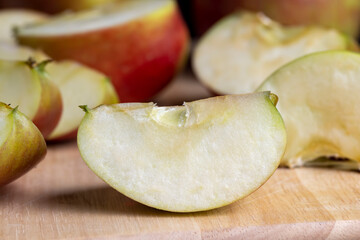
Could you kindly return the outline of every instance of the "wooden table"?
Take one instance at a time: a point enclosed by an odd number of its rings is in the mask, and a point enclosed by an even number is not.
[[[108,186],[92,173],[82,160],[74,141],[49,146],[47,156],[37,167],[21,178],[5,187],[0,189],[0,239],[142,239],[313,239],[360,239],[360,173],[323,169],[278,169],[268,182],[251,195],[228,206],[211,211],[188,214],[178,214],[161,211],[144,206],[122,195]],[[155,99],[160,105],[175,104],[199,98],[210,96],[209,92],[198,83],[186,77],[180,77]]]

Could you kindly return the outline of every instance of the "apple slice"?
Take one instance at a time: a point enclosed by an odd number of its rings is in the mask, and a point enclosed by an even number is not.
[[[12,9],[8,10],[0,10],[0,41],[11,42],[15,42],[15,40],[13,34],[13,28],[17,26],[39,22],[43,21],[47,19],[47,15],[43,13],[31,10],[21,9]]]
[[[333,162],[329,157],[327,163],[322,159],[315,161],[313,165],[330,165],[340,167],[360,169],[360,128],[358,122],[360,118],[359,94],[360,90],[360,54],[343,51],[328,51],[330,52],[316,53],[300,58],[282,67],[269,77],[260,87],[257,91],[270,90],[276,92],[280,99],[278,108],[284,119],[288,136],[287,148],[282,163],[291,167],[311,164],[311,161],[323,156],[334,156],[354,160],[357,164],[348,165],[346,161]]]
[[[19,46],[13,43],[5,42],[0,42],[0,59],[7,60],[14,60],[25,61],[29,59],[30,58],[34,59],[37,62],[41,62],[46,60],[50,58],[46,55],[46,54],[39,50],[35,50],[27,47],[21,46]]]
[[[46,143],[40,132],[32,122],[20,112],[17,108],[13,109],[7,105],[0,102],[0,181],[0,186],[4,185],[14,180],[24,174],[38,163],[46,154]]]
[[[31,60],[25,61],[18,61],[0,60],[0,101],[6,102],[19,107],[20,111],[33,121],[45,138],[51,133],[56,126],[60,118],[62,110],[62,102],[60,93],[56,85],[49,80],[47,78],[44,68],[47,63],[46,61],[38,64]]]
[[[118,191],[139,202],[155,208],[177,212],[189,212],[206,210],[224,206],[251,193],[261,186],[275,171],[285,150],[286,140],[286,133],[282,119],[273,103],[276,97],[267,92],[244,95],[223,96],[187,103],[183,106],[167,107],[158,107],[153,103],[132,103],[98,107],[92,110],[85,108],[86,114],[79,128],[78,137],[78,146],[84,160],[95,173]]]
[[[110,104],[118,102],[118,98],[110,80],[105,76],[98,72],[73,61],[64,61],[60,62],[56,62],[53,64],[49,64],[47,68],[50,78],[59,87],[63,101],[63,111],[59,122],[55,129],[47,138],[47,140],[61,140],[74,138],[76,137],[77,129],[83,117],[83,112],[77,107],[80,105],[86,104],[90,107],[95,107],[102,104]]]
[[[203,83],[214,91],[221,94],[234,94],[252,92],[274,71],[279,67],[288,62],[309,53],[327,50],[341,50],[354,47],[353,42],[349,38],[335,30],[325,29],[318,27],[285,27],[273,21],[261,13],[255,14],[244,12],[239,12],[227,17],[218,23],[201,39],[194,52],[193,64],[195,72],[198,77]]]
[[[72,59],[98,70],[110,77],[119,96],[123,102],[148,100],[163,88],[174,76],[183,64],[187,54],[188,44],[188,31],[176,4],[173,0],[122,0],[94,9],[76,13],[71,13],[56,17],[44,23],[18,28],[16,32],[18,41],[21,44],[44,50],[48,55],[56,60]]]

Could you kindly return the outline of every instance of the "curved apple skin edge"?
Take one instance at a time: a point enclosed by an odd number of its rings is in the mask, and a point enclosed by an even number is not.
[[[47,74],[45,70],[46,65],[53,60],[46,60],[37,64],[34,60],[30,58],[27,63],[32,70],[37,72],[40,79],[42,89],[41,94],[41,98],[38,110],[35,116],[32,120],[39,129],[45,138],[54,130],[60,119],[62,112],[62,100],[60,92],[56,85],[49,80]]]
[[[108,84],[106,85],[107,89],[106,92],[107,92],[105,100],[104,98],[104,103],[99,106],[101,106],[102,105],[118,103],[119,101],[119,99],[111,84],[111,80],[109,79],[108,78]],[[54,138],[55,139],[46,139],[47,142],[51,143],[55,143],[63,141],[67,141],[75,139],[77,135],[78,127],[71,132],[62,136]],[[85,111],[84,108],[88,109],[86,105],[85,105],[78,106]]]
[[[275,172],[276,171],[285,152],[285,146],[282,152],[281,156],[278,160],[276,166],[272,172],[263,182],[249,193],[246,195],[231,202],[225,203],[216,207],[211,207],[207,209],[195,210],[187,210],[177,211],[166,209],[159,207],[155,207],[142,202],[135,199],[134,200],[140,204],[144,205],[151,208],[163,211],[169,212],[182,213],[201,212],[208,211],[227,206],[250,195],[252,193],[256,191],[264,185],[271,177]],[[268,98],[268,101],[275,107],[275,111],[279,114],[281,123],[284,126],[284,123],[282,118],[277,109],[276,110],[276,105],[278,101],[278,97],[274,94],[269,91],[264,91]],[[79,106],[85,113],[85,115],[82,121],[85,121],[86,117],[86,115],[91,114],[92,114],[92,111],[99,107],[97,107],[90,109],[89,109],[87,105],[81,105]],[[100,179],[103,179],[97,172],[93,171]],[[91,169],[92,169],[90,165],[89,165],[87,161],[85,161],[86,165]],[[217,98],[222,98],[227,96],[217,96],[219,97],[214,97]],[[111,186],[113,185],[108,182],[104,180],[102,180],[106,182]],[[284,136],[285,138],[285,143],[286,141],[286,132]],[[81,152],[80,153],[81,155],[83,159],[85,159],[84,158]],[[116,189],[115,187],[115,190],[120,191]],[[285,127],[284,127],[284,131],[285,131]]]
[[[47,150],[45,141],[42,135],[35,125],[24,115],[16,108],[13,109],[6,104],[0,102],[0,111],[4,111],[8,112],[7,118],[9,118],[8,121],[12,121],[11,125],[12,129],[0,148],[0,187],[11,182],[18,178],[27,172],[43,159]]]
[[[56,60],[72,59],[97,70],[110,77],[117,92],[120,97],[121,102],[132,102],[147,101],[163,89],[174,77],[186,60],[189,42],[189,32],[178,8],[175,2],[170,1],[167,5],[147,15],[124,24],[117,25],[110,27],[84,33],[56,36],[22,36],[20,28],[15,29],[15,33],[18,43],[37,49],[41,49],[48,55]],[[140,29],[137,33],[134,41],[133,29]],[[138,39],[147,39],[146,44]],[[131,54],[127,53],[129,49],[133,50]],[[151,61],[145,56],[152,56]],[[127,72],[122,70],[127,68]]]
[[[293,168],[300,167],[313,167],[328,168],[340,170],[351,171],[360,171],[360,161],[358,157],[354,157],[354,154],[349,152],[345,153],[341,151],[341,146],[337,146],[330,141],[330,145],[331,144],[336,147],[333,149],[327,145],[319,144],[320,148],[311,148],[307,149],[305,148],[297,153],[299,155],[295,155],[295,154],[287,156],[287,149],[285,152],[282,160],[280,164],[281,167]],[[298,64],[305,60],[327,54],[328,59],[336,58],[336,54],[344,54],[342,61],[346,61],[346,55],[351,56],[359,58],[358,63],[360,60],[358,52],[354,52],[343,50],[333,50],[327,51],[314,53],[306,55],[291,61],[278,69],[273,73],[260,85],[256,91],[261,92],[265,90],[276,90],[269,86],[267,82],[272,80],[277,74],[281,72],[288,67],[290,67],[294,64]],[[321,149],[322,154],[319,154],[318,149]],[[312,142],[306,144],[310,147]],[[308,154],[305,158],[303,154]],[[355,47],[359,46],[356,43]],[[337,93],[332,93],[333,95]],[[283,115],[285,116],[285,111]],[[281,111],[281,108],[278,110]],[[290,145],[288,141],[288,145]],[[287,159],[283,158],[286,157]]]

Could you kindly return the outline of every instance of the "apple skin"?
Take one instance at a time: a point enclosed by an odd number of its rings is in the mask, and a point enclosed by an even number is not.
[[[52,58],[56,60],[71,59],[77,61],[102,72],[110,78],[117,92],[121,102],[131,102],[144,101],[148,100],[162,89],[176,74],[183,65],[187,57],[189,45],[189,33],[178,9],[177,5],[173,2],[169,2],[169,4],[150,14],[124,24],[102,29],[77,34],[58,36],[22,36],[18,31],[17,36],[19,44],[26,45],[37,49],[41,49]]]
[[[45,71],[45,67],[48,62],[45,61],[35,66],[31,66],[32,69],[38,73],[40,80],[42,90],[41,94],[41,98],[37,113],[32,120],[39,129],[44,137],[45,138],[50,135],[57,125],[60,119],[62,112],[63,107],[61,94],[58,88],[54,83],[49,80],[46,72]]]
[[[7,120],[13,122],[10,123],[12,128],[6,139],[0,147],[0,186],[7,184],[21,176],[35,166],[39,161],[43,159],[46,153],[46,144],[42,135],[35,125],[16,108],[14,109],[3,103],[0,103],[0,112],[7,114],[6,116]]]
[[[360,1],[356,0],[226,0],[216,3],[216,8],[214,8],[215,1],[211,0],[193,0],[193,7],[194,10],[193,15],[197,34],[201,35],[213,24],[222,17],[232,12],[236,9],[244,9],[254,11],[262,11],[271,18],[285,25],[292,25],[317,24],[322,26],[335,28],[348,34],[354,37],[358,36],[360,28]]]

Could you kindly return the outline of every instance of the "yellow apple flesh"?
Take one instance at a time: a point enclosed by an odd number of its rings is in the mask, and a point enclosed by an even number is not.
[[[328,51],[330,52],[316,53],[300,58],[282,67],[269,77],[260,87],[258,91],[270,90],[276,92],[279,98],[278,108],[284,120],[287,129],[288,141],[282,164],[292,167],[312,164],[310,162],[320,157],[338,157],[351,159],[356,162],[344,168],[360,169],[360,129],[358,124],[360,117],[360,80],[360,54],[343,51]],[[335,162],[330,158],[320,160],[314,164],[331,165],[343,168],[342,164],[347,165],[346,161]]]
[[[118,102],[118,98],[110,80],[107,77],[100,73],[87,67],[72,61],[63,61],[49,64],[47,68],[50,78],[59,88],[62,96],[63,104],[63,111],[59,122],[55,129],[47,138],[47,140],[62,140],[76,138],[77,129],[83,117],[83,112],[77,106],[85,104],[92,108],[104,104],[112,104]]]
[[[25,61],[20,61],[0,60],[0,101],[9,103],[13,106],[19,106],[19,110],[32,120],[46,138],[51,133],[56,126],[60,118],[62,110],[62,102],[60,92],[55,84],[48,79],[44,70],[46,62],[38,64],[31,60]]]
[[[354,48],[354,42],[341,33],[335,30],[316,27],[289,27],[283,26],[260,13],[256,14],[244,12],[239,12],[225,18],[218,23],[201,39],[195,49],[193,59],[193,64],[194,70],[199,79],[207,86],[215,92],[221,94],[235,94],[253,92],[271,73],[284,64],[299,57],[310,53],[328,50],[342,50],[350,48]]]
[[[10,42],[14,43],[15,41],[14,35],[13,32],[14,27],[17,27],[22,25],[34,23],[44,21],[47,17],[48,16],[43,13],[30,10],[20,9],[13,9],[9,10],[0,10],[0,42]]]
[[[0,186],[4,185],[16,179],[27,172],[39,162],[46,155],[46,144],[42,135],[35,125],[16,108],[14,109],[4,103],[0,103],[0,179]]]
[[[139,202],[155,208],[177,212],[189,212],[206,210],[220,207],[231,203],[248,195],[257,189],[271,176],[278,166],[286,146],[286,134],[282,118],[273,104],[274,96],[267,92],[244,95],[222,96],[186,103],[182,106],[168,107],[158,107],[153,103],[128,103],[99,107],[92,110],[85,108],[86,112],[78,131],[78,146],[84,160],[97,175],[118,191]]]

